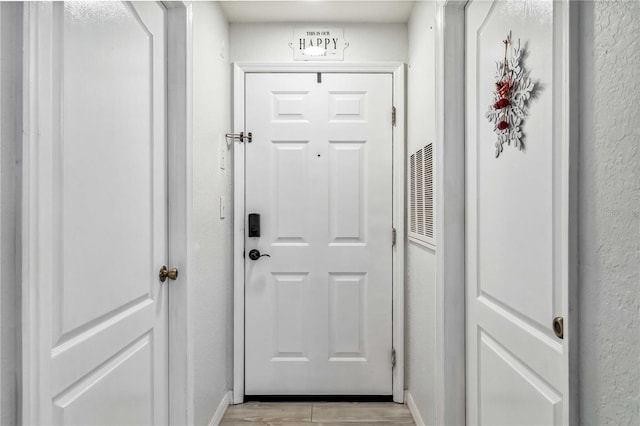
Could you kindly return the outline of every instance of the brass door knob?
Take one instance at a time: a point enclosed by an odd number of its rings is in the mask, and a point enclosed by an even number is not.
[[[555,317],[553,321],[553,329],[554,333],[559,339],[563,339],[564,334],[564,330],[563,317]]]
[[[161,282],[165,282],[168,277],[171,280],[176,280],[178,276],[178,269],[176,268],[167,269],[167,267],[166,266],[162,266],[159,273],[159,277]]]

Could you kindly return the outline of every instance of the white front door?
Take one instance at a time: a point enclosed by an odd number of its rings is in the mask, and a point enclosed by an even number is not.
[[[566,424],[568,420],[568,320],[568,206],[568,141],[562,129],[569,124],[562,107],[563,87],[562,58],[569,53],[561,51],[561,17],[566,11],[562,2],[542,1],[472,1],[466,8],[466,167],[467,381],[467,420],[469,424],[500,425],[539,425]],[[504,60],[505,51],[503,42],[510,32],[512,37],[508,57],[512,56],[512,48],[520,45],[526,50],[521,64],[528,70],[536,86],[521,128],[525,136],[523,151],[507,144],[497,159],[494,126],[485,115],[494,102],[493,93],[496,89],[496,62]],[[564,340],[553,333],[554,317],[564,317]]]
[[[253,141],[246,144],[246,214],[260,214],[260,237],[251,237],[253,224],[247,223],[245,236],[246,352],[245,394],[250,395],[292,394],[296,395],[331,394],[392,395],[392,74],[347,74],[317,73],[277,74],[246,74],[246,130],[253,132]],[[263,258],[250,259],[250,250],[259,250]]]
[[[35,424],[75,425],[140,425],[168,423],[168,386],[167,283],[160,284],[158,270],[168,262],[167,207],[165,9],[158,3],[84,2],[32,4],[31,11],[38,19],[38,61],[32,65],[38,85],[29,86],[42,97],[31,102],[39,108],[39,115],[30,115],[40,128],[32,141],[29,165],[30,175],[29,214],[34,222],[27,222],[30,253],[27,267],[35,284],[33,321],[38,321],[38,367],[32,370],[27,385],[35,399],[29,401],[29,421]]]

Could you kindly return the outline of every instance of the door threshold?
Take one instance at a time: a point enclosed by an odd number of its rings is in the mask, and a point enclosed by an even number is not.
[[[393,395],[245,395],[244,402],[393,402]]]

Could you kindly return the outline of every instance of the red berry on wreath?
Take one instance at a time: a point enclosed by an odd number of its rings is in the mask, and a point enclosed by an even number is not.
[[[509,99],[503,98],[497,102],[497,104],[499,107],[500,108],[504,108],[510,105]]]
[[[505,121],[500,121],[497,126],[498,129],[501,130],[505,130],[509,126],[507,122]]]

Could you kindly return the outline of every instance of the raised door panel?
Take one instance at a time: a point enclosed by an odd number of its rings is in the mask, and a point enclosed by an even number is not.
[[[367,318],[370,314],[367,310],[367,273],[331,273],[330,277],[329,290],[329,356],[330,361],[366,361],[367,337]]]
[[[59,395],[53,401],[56,424],[65,425],[88,425],[92,424],[109,425],[149,425],[154,423],[153,388],[153,347],[152,336],[147,334],[132,343],[96,369]]]
[[[329,92],[329,122],[366,122],[368,119],[367,112],[367,91],[356,91],[352,92],[346,91]]]
[[[285,245],[291,244],[298,245],[308,245],[310,241],[311,225],[309,211],[311,204],[310,180],[308,159],[309,153],[308,141],[272,141],[273,145],[272,151],[274,156],[272,178],[274,182],[273,188],[275,192],[273,201],[275,205],[271,211],[266,213],[267,218],[272,215],[273,219],[267,222],[275,232],[272,244]]]
[[[480,407],[480,424],[489,425],[548,425],[561,424],[562,402],[562,397],[554,388],[534,371],[487,334],[481,331],[478,336],[479,348],[479,373],[483,380],[479,383],[478,396]]]
[[[366,241],[366,206],[367,182],[366,175],[367,170],[366,145],[364,141],[352,141],[348,142],[334,141],[329,141],[329,209],[330,245],[364,245]]]
[[[271,361],[285,360],[308,361],[308,349],[307,340],[314,337],[308,335],[309,321],[305,307],[304,296],[308,291],[309,281],[308,274],[282,273],[273,273],[274,300],[273,329],[273,341],[275,345],[274,355]]]
[[[153,186],[153,110],[152,37],[131,6],[118,2],[100,4],[99,10],[83,3],[69,2],[62,7],[63,23],[61,38],[62,62],[60,67],[62,88],[58,173],[60,190],[57,198],[60,228],[59,245],[56,249],[59,259],[58,289],[54,291],[58,338],[73,331],[78,332],[133,303],[141,303],[152,295],[153,281],[149,271],[154,270],[153,199],[150,191]],[[107,258],[111,267],[117,267],[118,279],[104,272]],[[103,220],[106,211],[111,219]]]
[[[309,92],[305,91],[273,91],[271,92],[273,103],[272,102],[273,122],[308,122],[309,120],[310,109]]]

